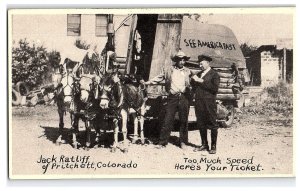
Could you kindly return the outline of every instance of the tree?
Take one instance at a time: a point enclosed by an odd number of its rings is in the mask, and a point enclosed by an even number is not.
[[[240,47],[244,56],[245,57],[249,57],[252,53],[252,52],[256,51],[258,47],[253,45],[250,45],[246,42],[245,42],[241,44]]]
[[[54,61],[49,62],[48,56],[51,55],[51,60],[53,60],[53,55],[58,53],[56,52],[48,54],[45,47],[41,46],[37,46],[34,44],[30,45],[26,39],[21,39],[18,43],[17,47],[12,48],[12,82],[15,83],[22,81],[26,83],[29,87],[31,89],[35,88],[42,84],[49,79],[51,64]]]

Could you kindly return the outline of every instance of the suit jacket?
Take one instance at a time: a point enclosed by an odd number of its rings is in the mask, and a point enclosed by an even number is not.
[[[218,91],[220,80],[220,78],[218,74],[215,70],[211,69],[205,74],[206,75],[202,78],[204,81],[202,83],[193,81],[193,88],[195,88],[195,98],[216,98],[216,95]],[[203,71],[198,74],[198,77],[200,77]]]

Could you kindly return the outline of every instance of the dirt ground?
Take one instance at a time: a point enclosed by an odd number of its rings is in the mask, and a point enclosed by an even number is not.
[[[191,125],[189,133],[189,146],[185,151],[178,147],[178,131],[173,131],[171,137],[169,145],[164,149],[156,149],[152,143],[144,145],[136,144],[130,144],[128,153],[124,153],[119,150],[115,153],[111,153],[109,146],[111,144],[113,135],[110,130],[104,138],[107,144],[104,148],[92,148],[88,150],[71,148],[70,122],[69,115],[65,115],[65,125],[64,138],[68,143],[58,146],[54,143],[58,135],[58,119],[57,108],[52,106],[39,105],[35,107],[12,107],[12,122],[9,136],[10,144],[10,160],[11,164],[10,173],[12,178],[63,178],[79,177],[90,178],[103,176],[108,177],[191,177],[234,176],[290,176],[294,174],[293,169],[293,127],[292,116],[286,117],[277,114],[269,115],[251,115],[246,112],[239,114],[231,128],[219,128],[219,136],[216,155],[211,155],[206,152],[193,152],[194,147],[200,145],[199,131]],[[157,136],[155,132],[158,128],[156,123],[147,123],[145,131],[147,137],[153,142]],[[84,135],[85,129],[81,121],[80,126],[80,137]],[[83,159],[81,161],[68,161],[72,156]],[[42,162],[40,157],[49,159]],[[129,130],[129,140],[133,131]],[[79,166],[84,162],[86,166]]]

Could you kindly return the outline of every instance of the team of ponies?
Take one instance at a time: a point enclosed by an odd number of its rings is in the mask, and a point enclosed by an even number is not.
[[[144,128],[145,113],[147,109],[146,104],[147,97],[143,85],[137,82],[135,78],[131,75],[121,75],[118,71],[117,67],[110,71],[106,71],[104,63],[108,62],[94,50],[90,49],[86,50],[82,50],[82,58],[62,57],[59,65],[52,76],[53,83],[55,87],[55,98],[57,105],[59,117],[59,134],[56,143],[58,145],[67,143],[68,138],[63,136],[63,130],[65,126],[64,121],[64,115],[70,113],[72,141],[70,144],[76,149],[83,148],[87,150],[92,147],[102,147],[101,136],[106,133],[106,130],[112,129],[114,133],[113,140],[111,147],[111,151],[115,153],[118,148],[123,152],[127,152],[129,144],[127,133],[127,127],[129,118],[132,114],[134,121],[134,133],[131,142],[136,144],[139,140],[143,144],[145,143]],[[85,133],[83,146],[79,140],[79,122],[80,118],[84,122],[85,128]],[[119,137],[120,128],[123,136],[123,144],[120,144]],[[92,129],[96,132],[95,140],[91,140],[93,132]]]

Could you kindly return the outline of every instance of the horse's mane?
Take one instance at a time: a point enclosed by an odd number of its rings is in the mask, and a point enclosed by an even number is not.
[[[93,55],[91,59],[88,58],[88,54],[86,54],[83,59],[82,64],[79,66],[83,69],[83,73],[87,74],[87,73],[91,74],[95,74],[95,75],[99,76],[101,75],[100,70],[97,64],[101,63],[100,62],[99,60],[95,61],[94,62],[95,58],[94,60],[95,55]]]
[[[141,107],[144,101],[144,97],[143,93],[139,88],[132,84],[124,84],[122,87],[124,95],[124,100],[129,106],[130,107],[134,107],[132,108],[137,109]]]
[[[103,85],[112,85],[114,83],[112,79],[111,75],[106,75],[108,74],[104,75],[101,79],[101,82],[99,82]]]
[[[79,63],[75,61],[70,60],[72,59],[66,58],[64,62],[65,65],[66,63],[66,68],[72,68],[72,69]]]

